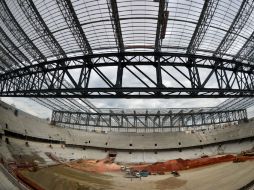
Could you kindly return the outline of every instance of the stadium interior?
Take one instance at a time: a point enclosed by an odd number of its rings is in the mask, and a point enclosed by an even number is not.
[[[254,190],[254,43],[254,0],[63,0],[0,0],[0,190],[100,190],[104,189],[127,190],[169,189],[182,190],[192,189],[199,190],[221,189],[226,190]]]

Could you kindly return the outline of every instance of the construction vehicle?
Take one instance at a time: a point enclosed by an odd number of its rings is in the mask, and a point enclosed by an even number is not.
[[[179,177],[181,175],[177,172],[179,171],[172,171],[171,174],[175,177]]]

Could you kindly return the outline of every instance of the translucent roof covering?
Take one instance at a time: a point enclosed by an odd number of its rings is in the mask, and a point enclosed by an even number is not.
[[[0,43],[1,49],[0,55],[5,55],[7,51],[12,59],[8,62],[12,65],[15,60],[21,67],[23,62],[29,60],[30,63],[41,61],[58,59],[60,57],[70,57],[88,54],[109,53],[123,51],[129,52],[134,51],[155,51],[156,47],[156,41],[160,40],[159,47],[160,52],[183,53],[192,53],[209,56],[219,56],[223,58],[230,59],[236,58],[245,61],[250,61],[253,51],[247,51],[249,54],[243,56],[241,53],[246,46],[247,42],[253,40],[254,22],[253,2],[249,0],[244,1],[232,0],[210,0],[206,1],[196,0],[88,0],[20,0],[4,1],[0,1]],[[11,65],[1,64],[0,70],[8,70]],[[12,52],[16,47],[19,52],[19,58]],[[8,61],[6,57],[0,57],[0,61]],[[194,45],[193,40],[199,41]],[[123,47],[120,46],[122,40]],[[248,48],[254,48],[248,45]]]

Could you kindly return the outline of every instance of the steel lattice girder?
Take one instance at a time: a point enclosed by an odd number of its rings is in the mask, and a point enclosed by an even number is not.
[[[167,98],[172,97],[176,98],[187,97],[250,97],[254,96],[253,79],[254,74],[252,65],[246,64],[232,60],[227,60],[219,58],[194,55],[147,52],[129,52],[127,53],[117,53],[90,55],[63,59],[41,63],[10,71],[0,75],[0,96],[7,96],[32,97],[67,97],[72,98],[76,97],[105,98]],[[113,71],[108,71],[104,68],[116,68],[121,67],[122,72],[115,72],[120,76],[112,77]],[[124,76],[128,77],[125,85],[117,85]],[[90,86],[89,80],[98,80],[98,77],[101,81]],[[64,79],[72,84],[70,87],[63,85]],[[192,72],[188,71],[195,69],[195,75],[200,76],[194,78]],[[152,68],[157,75],[153,77]],[[149,72],[143,70],[143,67],[148,68]],[[50,76],[46,81],[45,76]],[[162,74],[158,75],[158,69]],[[125,75],[127,72],[131,76]],[[70,74],[74,77],[69,78]],[[133,84],[136,79],[137,83]],[[121,64],[118,63],[121,59]]]
[[[16,58],[20,64],[24,66],[25,65],[30,62],[28,58],[26,57],[25,56],[18,48],[9,38],[6,34],[0,26],[0,43],[4,46],[7,51],[8,49],[9,54]],[[23,63],[26,62],[26,64]]]
[[[244,0],[241,5],[235,18],[226,34],[220,44],[217,48],[216,53],[215,51],[214,55],[221,57],[225,54],[232,45],[236,39],[237,38],[247,22],[254,8],[254,2],[251,0]]]
[[[116,41],[117,42],[119,51],[122,52],[124,51],[124,46],[122,34],[120,21],[118,11],[117,1],[115,0],[107,0],[108,7],[111,19],[112,24],[112,28],[113,28]]]
[[[229,50],[233,43],[234,43],[246,24],[253,11],[254,7],[254,3],[253,1],[245,0],[247,1],[243,1],[237,13],[235,18],[226,34],[220,44],[217,48],[216,52],[213,54],[220,57],[224,55]],[[253,32],[249,38],[238,52],[235,57],[238,61],[242,61],[246,59],[251,62],[254,61],[250,58],[252,57],[253,47]],[[241,108],[251,107],[253,103],[253,101],[251,100],[247,100],[243,99],[239,101],[238,102],[238,107]],[[229,100],[224,103],[233,104],[230,108],[227,104],[228,109],[234,109],[235,105]]]
[[[163,27],[166,27],[164,21],[165,23],[164,18],[164,14],[167,8],[167,4],[165,0],[160,0],[159,2],[159,6],[158,17],[157,26],[155,42],[154,50],[155,52],[159,52],[161,50],[162,40],[161,36]]]
[[[217,111],[222,110],[227,110],[242,109],[246,109],[252,107],[254,103],[254,99],[250,97],[251,98],[240,98],[228,99],[223,102],[217,106],[211,109],[214,111],[217,110]]]
[[[31,40],[26,34],[17,22],[11,13],[11,12],[5,2],[6,1],[0,1],[0,17],[8,29],[17,40],[20,44],[22,44],[25,50],[36,60],[46,60],[46,58],[45,57],[33,43]]]
[[[142,113],[136,113],[135,111],[132,113],[116,113],[112,112],[104,113],[92,113],[63,111],[53,110],[52,115],[51,122],[54,124],[63,124],[78,125],[100,127],[113,127],[119,128],[132,127],[136,128],[141,127],[145,128],[146,127],[157,127],[157,128],[161,127],[165,128],[172,127],[191,127],[216,124],[233,122],[236,121],[247,120],[247,113],[245,109],[241,109],[237,110],[220,111],[200,112],[183,112],[173,113],[169,111],[168,113],[161,113],[159,112],[155,114],[146,112]]]
[[[53,55],[59,58],[66,57],[65,53],[56,40],[44,22],[35,6],[31,0],[26,0],[24,1],[17,1],[22,9],[22,10],[29,21],[34,28],[41,36],[43,41],[51,51]],[[0,27],[0,37],[1,41],[5,48],[9,50],[9,53],[13,55],[23,66],[25,64],[21,61],[26,61],[26,65],[27,63],[31,64],[27,57],[16,47]],[[29,43],[31,47],[34,47],[34,44],[28,40],[24,32],[15,20],[5,3],[3,3],[1,7],[5,10],[2,14],[7,14],[9,21],[9,28],[11,31],[15,31],[15,37],[19,42],[21,38]],[[75,100],[69,99],[70,104],[73,104],[78,107],[82,110],[88,110],[84,107]],[[96,111],[100,111],[93,105],[87,100],[79,99],[84,103],[90,108]],[[71,85],[66,81],[62,81],[63,85],[71,88]],[[46,75],[46,80],[50,80],[51,77]],[[45,105],[40,98],[39,102],[44,105]],[[35,79],[29,82],[31,83],[38,78],[34,78]],[[26,49],[28,53],[30,49]]]
[[[18,3],[26,17],[35,30],[41,38],[42,40],[49,49],[53,54],[53,55],[59,57],[57,58],[66,57],[64,50],[61,47],[50,31],[48,27],[45,23],[35,6],[32,0],[18,0]]]
[[[209,27],[219,2],[219,0],[206,0],[204,3],[202,11],[200,15],[199,20],[197,24],[194,32],[190,42],[187,49],[187,53],[190,54],[195,54],[195,53],[199,47],[205,35],[207,30]]]
[[[2,66],[3,70],[6,68],[10,68],[15,65],[17,65],[14,59],[7,53],[3,47],[2,48],[0,44],[0,66]]]
[[[84,53],[85,54],[91,54],[93,53],[90,45],[84,32],[77,16],[70,0],[56,0],[59,7],[66,22],[76,41]]]
[[[253,32],[245,43],[242,47],[238,52],[235,57],[235,59],[242,61],[245,59],[247,59],[249,61],[253,61],[254,59],[254,32]]]

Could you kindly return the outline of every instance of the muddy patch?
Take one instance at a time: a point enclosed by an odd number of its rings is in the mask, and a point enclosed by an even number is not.
[[[160,190],[171,189],[175,189],[185,185],[187,182],[187,180],[183,180],[178,178],[172,177],[165,179],[155,182],[156,184],[156,188]]]

